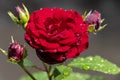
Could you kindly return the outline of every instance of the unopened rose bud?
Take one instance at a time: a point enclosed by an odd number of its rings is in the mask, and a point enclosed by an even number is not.
[[[25,27],[29,19],[29,14],[28,10],[25,6],[24,4],[23,7],[25,9],[22,9],[22,8],[18,6],[16,8],[16,12],[19,14],[15,16],[12,12],[9,11],[8,13],[11,18],[15,23],[23,26],[25,30]]]
[[[96,10],[86,16],[86,22],[90,25],[95,25],[95,29],[98,29],[101,24],[101,14],[97,11]]]
[[[95,33],[103,29],[106,25],[102,26],[101,25],[104,20],[105,19],[101,19],[101,15],[98,11],[94,10],[93,12],[89,12],[86,17],[85,20],[86,23],[89,24],[89,30],[88,28],[89,32],[94,32]]]
[[[24,55],[24,47],[17,42],[13,42],[15,43],[11,43],[9,48],[8,49],[8,59],[12,62],[19,62],[23,59]]]

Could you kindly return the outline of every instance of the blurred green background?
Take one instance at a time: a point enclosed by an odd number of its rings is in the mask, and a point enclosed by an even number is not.
[[[23,29],[18,27],[18,25],[14,24],[10,18],[7,14],[8,11],[15,11],[15,6],[20,5],[23,3],[27,6],[30,12],[30,13],[41,8],[46,7],[60,7],[66,9],[72,9],[76,10],[82,14],[86,10],[97,10],[102,13],[102,18],[106,18],[105,23],[109,24],[108,25],[106,29],[100,32],[96,35],[90,34],[89,48],[79,56],[99,55],[109,60],[114,63],[116,63],[119,67],[120,65],[120,24],[120,0],[0,0],[0,47],[7,50],[8,47],[10,42],[11,42],[10,36],[13,35],[15,40],[19,41],[20,43],[24,43],[24,31]],[[20,77],[25,74],[19,66],[11,64],[7,62],[7,58],[2,54],[0,54],[0,80],[19,80]],[[120,80],[120,75],[109,75],[97,72],[89,71],[82,71],[80,72],[88,73],[92,75],[102,75],[106,77],[106,80]],[[29,57],[33,62],[39,66],[42,66],[40,65],[40,61],[37,57],[34,50],[28,46],[26,47],[30,49],[28,50],[29,54]],[[29,68],[29,70],[34,71],[32,72],[36,71],[36,70]]]

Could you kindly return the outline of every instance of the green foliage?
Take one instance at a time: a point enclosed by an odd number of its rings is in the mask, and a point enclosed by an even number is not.
[[[101,76],[92,76],[87,74],[75,73],[71,73],[69,76],[61,80],[105,80],[105,78]]]
[[[92,76],[87,74],[75,73],[71,73],[71,74],[67,76],[62,79],[58,78],[52,80],[105,80],[105,78],[101,76]],[[33,73],[34,77],[38,80],[48,80],[48,76],[47,76],[46,72],[40,72],[36,73]],[[26,77],[23,77],[19,80],[32,80],[29,76],[25,76]]]
[[[34,67],[35,66],[30,60],[26,59],[24,59],[22,63],[25,67]]]
[[[62,80],[68,76],[69,76],[72,71],[73,70],[69,67],[61,65],[62,66],[57,66],[54,71],[54,73],[53,71],[54,77],[55,79],[53,80]]]
[[[7,56],[7,51],[6,51],[1,48],[0,47],[0,51],[6,56]]]
[[[74,59],[71,63],[68,64],[68,66],[76,68],[79,68],[83,70],[90,70],[97,71],[109,74],[119,74],[120,72],[120,68],[116,65],[112,63],[107,60],[102,58],[99,56],[93,56],[95,57],[89,56],[91,57],[82,58],[78,58]]]
[[[48,80],[48,76],[47,76],[46,72],[41,72],[37,73],[33,73],[33,76],[38,80]],[[23,77],[19,80],[33,80],[28,76],[24,76],[26,77]]]
[[[12,20],[16,23],[19,23],[19,21],[17,17],[10,11],[9,10],[8,14]]]

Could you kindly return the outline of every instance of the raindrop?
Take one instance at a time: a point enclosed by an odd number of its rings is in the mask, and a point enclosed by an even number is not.
[[[40,52],[44,52],[44,50],[40,49]]]
[[[90,66],[86,65],[83,65],[82,68],[84,70],[90,70]]]
[[[78,42],[76,42],[76,45],[80,45],[80,43]]]
[[[53,11],[53,9],[50,10]]]
[[[54,52],[57,52],[57,49],[54,49]]]
[[[80,26],[84,25],[82,24],[81,22]]]
[[[43,10],[43,8],[40,8],[40,10]]]
[[[89,60],[92,61],[93,59],[94,58],[90,57]]]
[[[37,40],[39,39],[35,39],[35,42],[39,41]]]
[[[99,67],[97,67],[95,65],[94,70],[95,70]]]
[[[68,72],[64,72],[63,75],[66,76],[68,75]]]
[[[66,12],[68,10],[63,10]]]
[[[49,35],[51,35],[51,33],[46,33]]]
[[[79,37],[81,35],[77,33],[76,36]]]
[[[79,59],[82,61],[84,61],[84,58]]]
[[[101,60],[102,64],[104,61],[105,60]]]
[[[31,44],[32,44],[32,41],[28,42]]]
[[[81,27],[82,31],[84,28],[85,27]]]

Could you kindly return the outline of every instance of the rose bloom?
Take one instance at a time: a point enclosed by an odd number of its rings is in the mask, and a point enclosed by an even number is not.
[[[73,10],[66,10],[59,8],[43,8],[34,12],[30,15],[30,19],[26,27],[25,39],[28,44],[36,50],[37,55],[42,61],[47,63],[49,64],[53,64],[60,63],[64,61],[69,58],[74,58],[78,56],[81,52],[88,48],[88,24],[86,24],[83,20],[82,16],[77,12]]]

